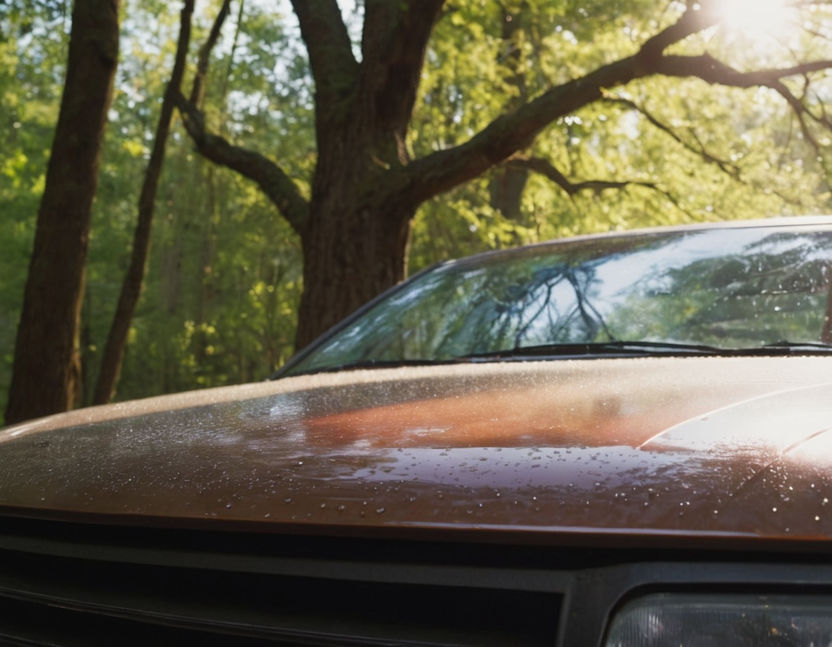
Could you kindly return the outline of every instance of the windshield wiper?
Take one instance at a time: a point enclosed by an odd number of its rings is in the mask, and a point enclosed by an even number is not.
[[[333,372],[364,369],[396,368],[410,366],[426,366],[458,363],[459,359],[398,359],[392,360],[370,359],[363,359],[330,366],[324,366],[297,374],[302,375],[317,373]]]
[[[764,351],[779,351],[784,354],[827,354],[832,353],[832,344],[820,342],[782,340],[777,342],[762,345],[760,349]]]
[[[832,354],[832,345],[816,342],[794,342],[782,341],[754,347],[735,348],[698,344],[644,341],[615,341],[606,342],[545,344],[472,354],[457,358],[458,361],[492,361],[502,359],[522,359],[556,357],[561,358],[671,356],[683,357],[696,356],[731,356],[735,357],[828,354]]]
[[[780,341],[759,346],[742,348],[720,347],[710,345],[652,341],[614,341],[583,343],[554,343],[475,353],[451,358],[433,359],[362,359],[331,366],[326,366],[305,372],[305,374],[365,369],[395,368],[410,366],[425,366],[467,363],[556,358],[564,359],[575,358],[583,359],[609,357],[631,358],[664,356],[671,357],[683,357],[712,356],[737,357],[807,355],[823,355],[832,354],[832,345],[818,342],[798,342]]]
[[[708,345],[665,342],[637,341],[619,341],[584,343],[562,343],[535,345],[503,350],[472,354],[457,358],[458,361],[465,361],[532,358],[537,357],[599,357],[608,356],[631,357],[642,357],[659,355],[678,356],[695,356],[722,355],[733,351],[722,348]]]

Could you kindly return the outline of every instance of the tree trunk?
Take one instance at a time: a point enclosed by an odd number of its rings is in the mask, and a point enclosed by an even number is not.
[[[328,206],[312,204],[309,226],[302,238],[304,287],[300,304],[295,349],[300,349],[368,301],[405,277],[410,224],[416,208],[410,205],[390,203],[372,207],[367,205],[352,207],[345,201],[341,205],[338,217],[327,214]]]
[[[190,36],[191,15],[193,11],[194,0],[186,0],[181,11],[180,30],[174,66],[163,100],[158,121],[153,149],[147,166],[139,200],[138,215],[129,267],[124,278],[115,314],[106,341],[93,400],[94,404],[102,404],[111,400],[121,371],[127,339],[134,312],[140,296],[146,267],[158,184],[164,160],[165,149],[175,104],[175,97],[179,93],[185,66]]]
[[[509,74],[506,79],[507,84],[516,89],[516,95],[512,96],[506,106],[506,111],[515,110],[529,99],[527,86],[521,69],[524,64],[521,45],[516,41],[517,32],[530,33],[524,24],[529,13],[525,2],[521,2],[513,15],[504,8],[506,14],[502,22],[502,33],[503,47],[501,53],[502,63],[507,66]],[[497,169],[489,184],[490,202],[492,207],[500,211],[503,217],[517,223],[521,222],[521,207],[523,194],[529,175],[529,170],[510,167]]]
[[[13,372],[5,421],[9,423],[66,410],[74,406],[80,375],[80,363],[78,351],[80,310],[83,296],[91,206],[96,191],[100,149],[111,99],[118,54],[118,0],[76,0],[73,12],[65,86],[42,198],[16,342]]]
[[[490,204],[493,208],[499,210],[504,217],[517,223],[522,222],[522,214],[521,207],[523,194],[530,173],[524,169],[508,167],[497,170],[489,183]]]

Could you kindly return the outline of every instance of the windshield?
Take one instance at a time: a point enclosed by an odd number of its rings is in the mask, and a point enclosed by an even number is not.
[[[595,344],[613,341],[629,341],[711,346],[723,349],[753,348],[782,342],[797,343],[832,342],[829,320],[832,231],[829,227],[757,227],[690,230],[581,239],[474,257],[439,267],[419,276],[379,302],[302,357],[286,374],[323,370],[353,364],[391,364],[418,361],[447,361],[462,357],[559,344]]]

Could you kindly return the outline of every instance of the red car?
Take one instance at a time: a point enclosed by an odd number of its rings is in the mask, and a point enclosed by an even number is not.
[[[826,645],[832,644],[832,345],[832,219],[810,218],[654,230],[570,239],[454,260],[421,273],[375,300],[293,358],[271,381],[80,410],[0,430],[0,644],[162,644],[447,645],[559,645],[623,647]]]

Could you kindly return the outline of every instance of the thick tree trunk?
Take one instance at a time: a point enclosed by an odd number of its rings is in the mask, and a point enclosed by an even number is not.
[[[327,206],[313,204],[310,214],[310,225],[302,239],[304,256],[304,289],[301,299],[296,340],[296,350],[302,348],[322,333],[381,292],[405,278],[408,240],[411,220],[416,208],[407,204],[390,203],[373,207],[364,206],[354,207],[343,203],[336,217],[331,213],[327,216]]]
[[[91,205],[96,191],[100,147],[110,104],[118,54],[118,0],[76,0],[73,11],[66,79],[43,195],[38,215],[35,238],[16,341],[13,372],[5,421],[9,423],[70,409],[75,404],[80,376],[80,364],[78,350],[80,312],[84,287]]]

